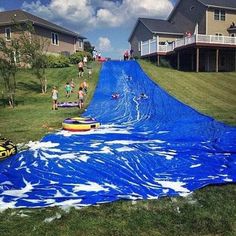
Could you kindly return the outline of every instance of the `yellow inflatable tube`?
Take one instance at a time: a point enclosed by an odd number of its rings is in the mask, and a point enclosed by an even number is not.
[[[98,128],[100,125],[100,123],[96,121],[96,120],[92,118],[79,117],[75,117],[73,118],[68,118],[63,121],[62,126],[64,130],[73,131],[87,131],[89,130]]]

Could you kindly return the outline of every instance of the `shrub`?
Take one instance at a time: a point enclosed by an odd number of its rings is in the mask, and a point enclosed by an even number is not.
[[[63,55],[56,56],[54,55],[48,55],[47,58],[47,67],[50,68],[58,68],[69,67],[70,62],[69,58]]]
[[[70,55],[69,59],[71,64],[76,64],[80,62],[81,61],[83,61],[83,57],[86,56],[88,57],[88,61],[91,61],[92,60],[92,56],[91,53],[83,51],[79,52],[77,52],[71,55]]]

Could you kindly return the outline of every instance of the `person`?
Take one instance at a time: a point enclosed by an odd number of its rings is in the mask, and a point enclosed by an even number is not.
[[[124,54],[124,60],[128,60],[129,56],[128,50],[126,50]]]
[[[91,79],[92,77],[92,68],[88,68],[88,78]]]
[[[133,52],[134,52],[132,48],[130,50],[130,58],[132,61],[133,57]]]
[[[97,57],[97,51],[94,49],[92,53],[93,55],[93,60],[95,61]]]
[[[98,60],[102,59],[101,58],[101,52],[98,52],[98,53],[97,57],[98,55]]]
[[[87,64],[88,59],[87,56],[84,56],[83,59],[83,63],[85,67]]]
[[[87,80],[85,80],[81,83],[80,88],[81,86],[85,94],[87,94],[88,90],[88,85],[86,81]]]
[[[66,94],[67,99],[69,97],[70,97],[72,89],[71,86],[69,82],[67,82],[65,86]]]
[[[58,91],[56,87],[57,86],[54,86],[51,93],[52,101],[52,110],[57,110],[58,109],[57,105],[58,95]]]
[[[70,83],[71,89],[71,93],[73,93],[74,92],[75,84],[72,78]]]
[[[84,105],[84,94],[83,89],[84,88],[80,87],[78,93],[78,100],[79,108],[81,109]]]
[[[138,100],[143,99],[147,99],[148,97],[145,93],[141,93],[137,99]]]
[[[84,68],[83,70],[84,65],[82,61],[81,60],[78,64],[79,76],[79,77],[83,77],[83,76]]]
[[[118,99],[120,95],[120,94],[116,92],[112,94],[112,99]]]

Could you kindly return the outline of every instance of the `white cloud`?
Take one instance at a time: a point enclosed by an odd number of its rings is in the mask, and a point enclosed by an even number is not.
[[[108,39],[110,38],[104,37],[99,37],[98,42],[99,40],[98,46],[98,50],[103,52],[107,52],[113,50],[111,44],[110,40]]]
[[[145,17],[166,18],[172,9],[173,5],[170,0],[131,0],[116,1],[106,0],[52,0],[46,5],[37,0],[30,3],[23,2],[22,8],[27,11],[59,24],[63,22],[63,25],[71,28],[76,31],[80,30],[83,32],[90,29],[91,30],[96,27],[102,28],[105,27],[115,27],[134,24],[134,23],[138,17]]]
[[[0,8],[0,12],[6,11],[5,10],[5,9],[1,7]]]

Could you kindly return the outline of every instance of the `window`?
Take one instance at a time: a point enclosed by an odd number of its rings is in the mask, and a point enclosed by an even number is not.
[[[7,27],[9,28],[5,28],[5,36],[6,40],[9,40],[7,41],[11,40],[11,28]]]
[[[53,33],[52,31],[51,36],[51,43],[54,45],[59,45],[58,33],[57,35],[57,33]]]
[[[82,48],[82,40],[78,40],[78,47],[81,48]]]
[[[224,10],[220,10],[216,9],[214,12],[214,19],[217,20],[225,21],[225,11]]]
[[[219,36],[223,36],[222,33],[217,33],[214,35]]]

